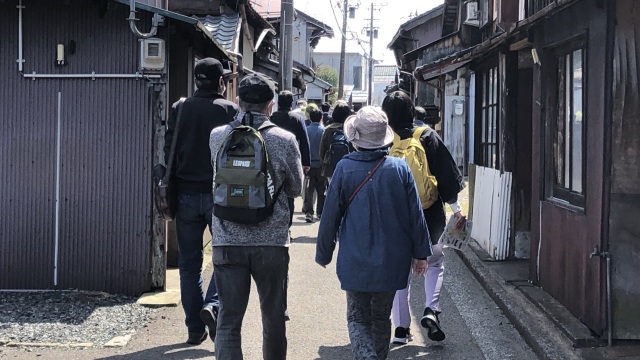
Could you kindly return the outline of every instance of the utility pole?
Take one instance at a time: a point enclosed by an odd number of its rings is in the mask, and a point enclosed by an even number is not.
[[[371,12],[369,32],[369,41],[370,49],[369,54],[368,85],[368,99],[367,104],[372,106],[372,98],[373,76],[373,50],[374,28],[373,24],[374,20],[374,3],[371,3]]]
[[[344,80],[345,70],[345,60],[346,42],[347,22],[348,4],[348,0],[344,0],[343,20],[342,29],[342,37],[340,58],[339,75],[338,95],[338,99],[342,99],[343,97]]]
[[[293,64],[293,56],[292,52],[293,34],[292,27],[294,7],[293,0],[282,0],[281,5],[281,16],[280,31],[281,35],[280,40],[280,90],[292,90]]]

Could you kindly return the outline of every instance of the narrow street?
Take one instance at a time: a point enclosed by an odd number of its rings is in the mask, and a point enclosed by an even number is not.
[[[442,295],[442,326],[448,338],[440,344],[430,341],[418,322],[423,310],[423,290],[419,279],[413,279],[412,310],[415,320],[411,327],[415,339],[406,346],[392,346],[389,360],[420,359],[456,360],[499,359],[538,359],[458,257],[452,250],[447,250],[447,255],[444,291]],[[294,360],[333,360],[352,359],[346,324],[345,296],[336,277],[334,263],[324,270],[314,263],[315,239],[318,223],[306,224],[301,213],[296,213],[293,234],[296,239],[291,247],[289,306],[291,320],[288,324],[288,358]],[[29,351],[5,348],[0,357],[20,359],[102,359],[107,360],[142,359],[198,359],[213,358],[213,347],[209,339],[197,348],[183,345],[186,335],[182,322],[182,308],[158,308],[150,325],[136,333],[129,344],[122,348],[89,349],[83,350],[33,349]],[[261,360],[262,330],[257,295],[253,290],[244,323],[243,332],[243,347],[246,360]]]

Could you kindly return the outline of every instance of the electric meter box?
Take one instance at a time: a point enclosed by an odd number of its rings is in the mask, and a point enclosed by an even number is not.
[[[165,44],[164,40],[156,38],[149,38],[147,39],[140,39],[140,69],[144,71],[162,71],[165,66]]]

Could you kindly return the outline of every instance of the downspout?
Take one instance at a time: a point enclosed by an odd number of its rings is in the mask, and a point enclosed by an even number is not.
[[[23,57],[23,20],[22,15],[24,7],[25,8],[22,4],[22,0],[19,0],[16,7],[18,10],[18,57],[17,61],[18,65],[18,71],[23,73],[23,65],[25,61]]]
[[[148,33],[144,33],[140,32],[135,23],[138,19],[136,17],[136,13],[135,6],[136,0],[129,0],[130,8],[130,13],[128,19],[131,30],[136,37],[146,39],[155,36],[157,32],[159,20],[159,14],[154,14],[152,22],[152,27]]]

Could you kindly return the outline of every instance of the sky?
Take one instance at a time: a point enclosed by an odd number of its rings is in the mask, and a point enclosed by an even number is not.
[[[379,29],[378,39],[374,39],[373,58],[386,65],[395,65],[395,59],[393,54],[387,47],[401,24],[410,20],[412,14],[421,14],[442,4],[444,0],[384,0],[374,2],[374,9],[381,9],[374,12],[374,27]],[[344,4],[343,0],[294,0],[294,7],[332,27],[335,34],[332,39],[323,36],[314,52],[340,52],[341,43],[342,11]],[[348,18],[347,23],[347,41],[346,52],[369,53],[369,38],[363,30],[369,25],[371,2],[366,0],[350,0],[349,6],[357,6],[354,19]],[[355,39],[356,35],[361,41]]]

